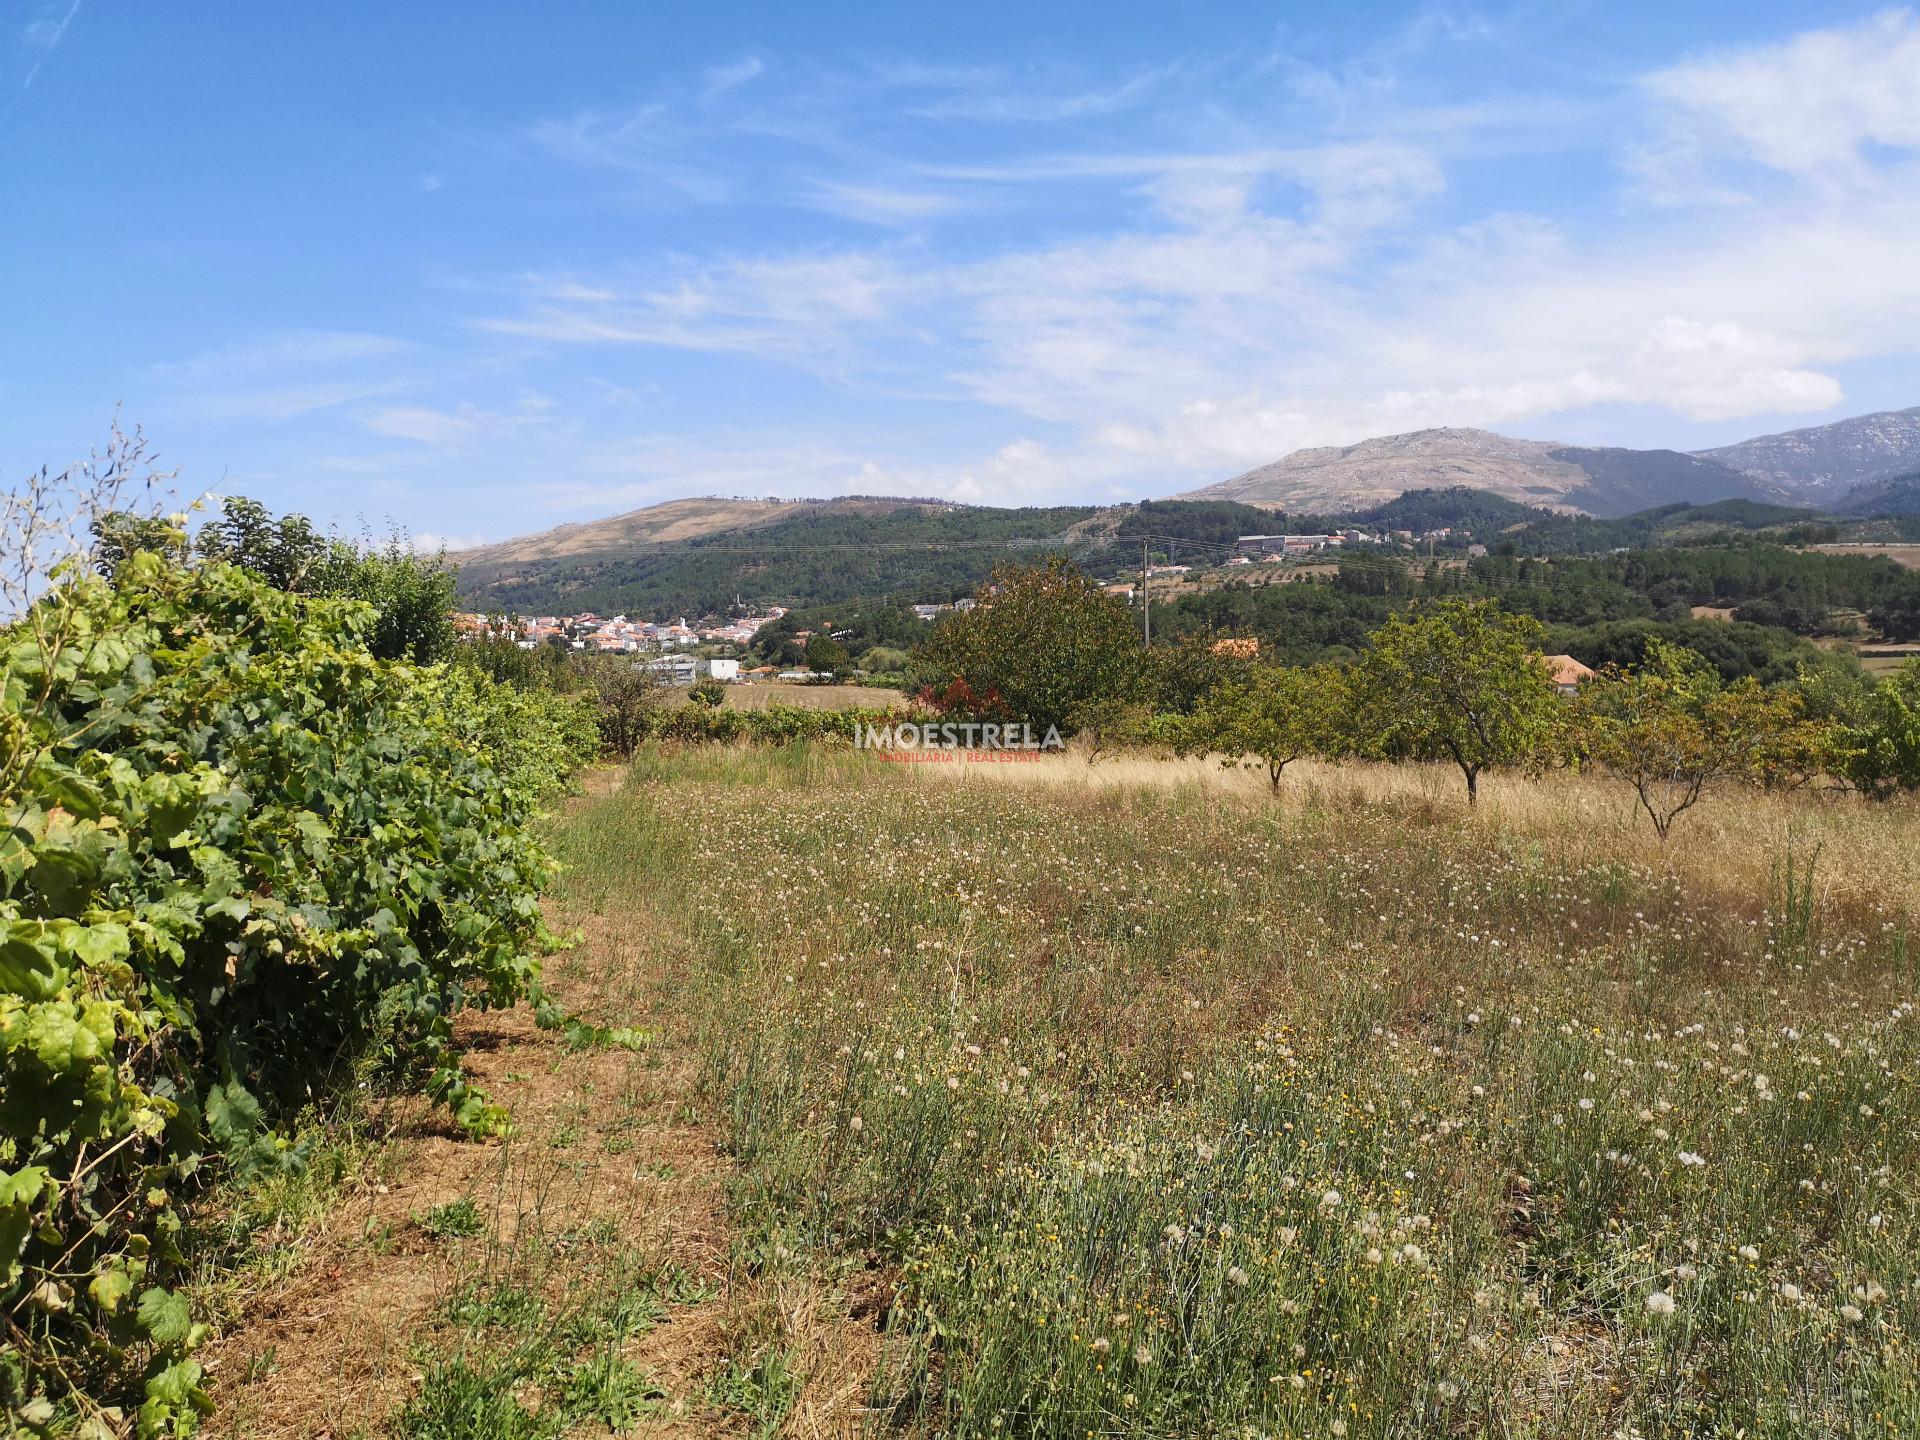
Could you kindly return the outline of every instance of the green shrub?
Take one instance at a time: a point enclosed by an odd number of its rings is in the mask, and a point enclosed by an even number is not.
[[[554,784],[584,726],[557,740],[542,732],[539,696],[510,702],[477,676],[380,660],[369,651],[371,605],[291,595],[225,563],[187,567],[138,551],[108,579],[71,575],[0,638],[0,1300],[11,1318],[0,1360],[0,1402],[50,1413],[145,1367],[141,1434],[186,1433],[207,1403],[192,1351],[203,1333],[171,1284],[182,1268],[180,1203],[215,1159],[241,1172],[299,1168],[304,1151],[273,1130],[279,1100],[299,1098],[336,1063],[376,1041],[468,1127],[489,1128],[504,1117],[461,1078],[450,1025],[460,1007],[508,1005],[538,991],[539,893],[550,865],[528,828],[537,796]]]
[[[851,740],[860,726],[889,724],[900,718],[898,711],[864,708],[838,710],[795,706],[772,705],[763,710],[713,709],[691,705],[653,712],[646,738],[687,743],[734,743],[779,744],[810,740]]]

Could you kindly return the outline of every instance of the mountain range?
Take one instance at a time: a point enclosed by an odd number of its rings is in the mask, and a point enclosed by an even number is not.
[[[1467,486],[1526,503],[1611,518],[1657,505],[1737,499],[1842,509],[1853,491],[1920,469],[1920,406],[1752,439],[1691,454],[1666,449],[1590,448],[1508,437],[1484,430],[1443,428],[1369,439],[1350,446],[1300,450],[1243,474],[1187,493],[1186,498],[1223,499],[1290,511],[1343,511],[1381,502],[1407,490]]]
[[[735,603],[801,603],[889,593],[941,599],[967,593],[997,560],[1026,551],[1063,548],[1111,569],[1124,563],[1114,543],[1170,533],[1216,544],[1239,533],[1359,522],[1399,528],[1452,524],[1487,533],[1519,527],[1543,536],[1563,529],[1556,515],[1586,526],[1659,510],[1747,503],[1760,524],[1787,524],[1795,518],[1920,514],[1920,407],[1752,439],[1704,452],[1570,446],[1470,429],[1434,429],[1294,452],[1271,464],[1165,502],[1128,506],[983,507],[926,499],[856,496],[827,500],[688,498],[458,553],[460,591],[469,604],[482,609],[675,615],[715,612]]]

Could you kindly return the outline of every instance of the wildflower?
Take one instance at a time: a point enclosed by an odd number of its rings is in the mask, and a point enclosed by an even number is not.
[[[1592,1098],[1583,1097],[1577,1101],[1579,1109],[1585,1112],[1591,1112],[1594,1108],[1595,1103]]]
[[[1841,1306],[1838,1312],[1843,1319],[1850,1323],[1858,1323],[1863,1317],[1863,1311],[1857,1306],[1847,1302]]]
[[[1436,1392],[1442,1401],[1451,1401],[1458,1397],[1460,1387],[1449,1381],[1442,1381],[1436,1388]]]
[[[1782,1282],[1778,1288],[1778,1292],[1782,1299],[1791,1303],[1801,1301],[1802,1293],[1798,1287],[1790,1282]]]
[[[1243,1268],[1237,1265],[1229,1268],[1226,1275],[1228,1282],[1238,1287],[1245,1287],[1249,1282],[1248,1272]]]
[[[1139,1344],[1133,1353],[1133,1357],[1136,1363],[1142,1366],[1150,1365],[1153,1361],[1154,1357],[1152,1352],[1146,1344]]]
[[[1741,1259],[1750,1263],[1758,1262],[1760,1255],[1759,1250],[1750,1243],[1739,1247],[1738,1254]]]
[[[1425,1262],[1425,1254],[1419,1245],[1409,1242],[1402,1246],[1400,1252],[1401,1259],[1411,1265],[1418,1266]]]
[[[1177,1245],[1183,1242],[1187,1236],[1183,1227],[1176,1223],[1166,1225],[1163,1231],[1164,1238],[1171,1244]]]
[[[1696,1152],[1681,1150],[1678,1154],[1679,1163],[1684,1167],[1704,1167],[1707,1162],[1701,1155]]]
[[[1370,1247],[1365,1253],[1364,1259],[1370,1264],[1378,1264],[1382,1261],[1383,1257],[1381,1250],[1376,1247]]]
[[[862,1131],[864,1127],[864,1123],[863,1118],[857,1114],[850,1118],[849,1123],[849,1129],[856,1133]]]
[[[1096,1354],[1105,1355],[1111,1351],[1111,1340],[1103,1336],[1092,1341],[1090,1348]]]
[[[1329,1426],[1330,1434],[1336,1438],[1345,1436],[1347,1432],[1346,1422],[1340,1419],[1335,1419]]]
[[[1659,1317],[1665,1317],[1673,1314],[1676,1308],[1674,1298],[1666,1291],[1654,1291],[1646,1297],[1645,1308],[1649,1314]]]
[[[1342,1203],[1342,1196],[1338,1190],[1329,1188],[1322,1196],[1319,1203],[1322,1210],[1335,1208]]]

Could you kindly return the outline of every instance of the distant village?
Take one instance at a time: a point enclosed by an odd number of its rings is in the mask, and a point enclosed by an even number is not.
[[[502,617],[468,613],[454,615],[456,631],[466,639],[507,638],[526,650],[550,644],[587,652],[649,656],[644,663],[671,683],[687,684],[704,677],[732,682],[764,672],[772,675],[775,667],[768,666],[744,673],[739,657],[692,654],[697,647],[745,648],[759,631],[788,613],[784,607],[770,606],[763,612],[697,629],[683,619],[667,624],[630,619],[623,615],[604,618],[590,611],[568,616]],[[808,678],[808,672],[795,672],[790,678]]]
[[[709,625],[690,626],[684,617],[670,623],[633,620],[622,614],[606,618],[589,611],[567,616],[502,617],[463,612],[454,616],[456,631],[466,639],[509,639],[526,650],[549,644],[583,652],[647,656],[643,663],[670,684],[690,684],[703,677],[734,683],[761,679],[804,680],[821,678],[806,669],[782,670],[770,664],[744,669],[742,656],[714,654],[715,648],[744,652],[762,629],[789,613],[784,606],[767,606],[758,613]],[[1411,530],[1371,531],[1351,528],[1333,532],[1242,535],[1221,565],[1231,567],[1301,560],[1322,552],[1360,546],[1413,546],[1430,543],[1456,546],[1471,534],[1444,527],[1417,533]],[[946,613],[967,611],[978,603],[970,597],[947,602],[914,603],[908,607],[919,620],[930,623]],[[1203,567],[1166,563],[1147,566],[1147,578],[1177,578]],[[1110,594],[1131,600],[1137,591],[1133,582],[1117,582],[1103,587]],[[1485,545],[1468,545],[1468,555],[1485,555]],[[793,638],[804,642],[813,632],[797,630]]]

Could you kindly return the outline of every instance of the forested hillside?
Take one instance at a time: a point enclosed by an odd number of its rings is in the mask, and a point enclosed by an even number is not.
[[[723,612],[742,596],[749,604],[793,604],[891,593],[942,601],[968,593],[999,559],[1025,551],[1085,547],[1070,531],[1102,513],[1093,506],[1012,509],[890,502],[888,508],[833,502],[800,510],[774,522],[671,542],[618,543],[614,547],[504,563],[485,552],[462,558],[460,590],[464,603],[478,610],[522,613],[595,611],[666,618]]]

